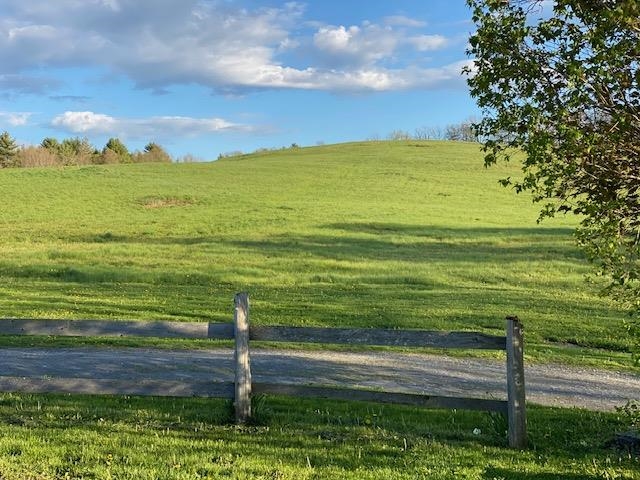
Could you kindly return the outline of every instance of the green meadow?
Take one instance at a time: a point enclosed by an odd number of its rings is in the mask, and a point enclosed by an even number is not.
[[[498,179],[519,174],[518,165],[484,168],[477,144],[414,141],[357,143],[266,152],[201,164],[89,166],[54,169],[7,169],[0,172],[0,312],[1,317],[145,319],[230,322],[234,292],[249,291],[252,303],[252,320],[255,324],[411,328],[503,332],[505,315],[519,315],[526,328],[526,354],[529,361],[556,361],[630,368],[629,347],[623,324],[625,316],[584,281],[590,267],[571,237],[576,218],[562,218],[537,225],[537,208],[528,197],[499,186]]]
[[[257,424],[240,427],[231,424],[231,407],[229,403],[217,400],[4,394],[0,396],[0,474],[4,480],[61,480],[66,479],[171,480],[215,479],[280,480],[342,479],[357,480],[451,480],[466,479],[489,480],[567,480],[640,479],[640,458],[607,446],[606,441],[624,424],[613,414],[534,407],[528,409],[530,450],[522,451],[505,448],[504,419],[479,412],[416,409],[350,402],[330,402],[284,398],[256,399]]]
[[[241,290],[251,293],[251,322],[266,325],[411,328],[479,331],[501,335],[506,315],[518,315],[525,325],[526,362],[557,362],[633,370],[623,322],[625,315],[584,280],[590,267],[572,239],[576,218],[560,218],[537,225],[537,208],[529,198],[498,186],[499,178],[520,175],[517,164],[485,169],[476,144],[413,141],[356,143],[255,153],[204,164],[148,164],[0,170],[0,317],[134,319],[230,322],[233,315],[233,294]],[[623,414],[537,407],[528,409],[530,450],[522,452],[506,449],[505,418],[487,413],[423,409],[362,403],[267,397],[254,398],[255,423],[240,428],[232,424],[231,403],[222,400],[52,395],[0,394],[0,480],[115,479],[374,479],[583,480],[640,478],[639,456],[610,447],[606,442],[630,424]],[[206,348],[212,342],[1,337],[2,345],[125,344],[180,348]]]

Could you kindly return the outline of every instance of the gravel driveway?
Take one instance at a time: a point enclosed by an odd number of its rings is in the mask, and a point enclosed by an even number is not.
[[[123,393],[125,386],[131,394],[140,393],[163,395],[208,395],[214,382],[233,381],[232,349],[180,350],[82,347],[78,348],[0,348],[0,391],[60,391],[71,385],[78,391],[89,393]],[[480,359],[466,359],[432,355],[385,352],[356,353],[254,349],[251,358],[253,379],[257,382],[291,384],[334,385],[436,395],[502,399],[506,397],[506,368],[503,362]],[[533,403],[552,406],[572,406],[596,410],[611,410],[631,399],[640,399],[640,376],[599,370],[552,365],[525,365],[527,400]]]

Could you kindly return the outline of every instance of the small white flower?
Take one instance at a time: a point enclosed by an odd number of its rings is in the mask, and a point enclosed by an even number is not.
[[[481,434],[481,430],[478,428],[474,428],[472,433],[475,435],[477,435]]]

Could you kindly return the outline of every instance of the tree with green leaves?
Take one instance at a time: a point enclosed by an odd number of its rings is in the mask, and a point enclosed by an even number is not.
[[[136,162],[148,162],[169,163],[172,161],[171,157],[163,147],[158,144],[154,142],[150,142],[144,147],[144,151],[135,155],[133,160]]]
[[[40,146],[48,150],[52,153],[58,154],[56,153],[58,153],[60,149],[60,145],[59,141],[55,138],[51,137],[47,137],[43,139]]]
[[[127,163],[131,162],[131,155],[128,149],[124,143],[120,139],[116,138],[110,138],[103,149],[102,154],[105,156],[116,154],[114,155],[117,159],[118,163]],[[112,162],[106,162],[109,163],[114,163]]]
[[[542,202],[541,219],[561,212],[580,214],[581,222],[577,232],[578,241],[607,283],[608,292],[640,313],[640,3],[636,0],[556,0],[552,2],[553,12],[546,11],[550,3],[537,0],[467,0],[478,30],[471,36],[468,53],[475,59],[468,81],[471,93],[483,111],[482,120],[474,126],[483,142],[487,166],[524,153],[522,180],[505,179],[503,183],[514,187],[517,192],[530,191],[537,202]]]
[[[17,165],[18,157],[18,146],[14,138],[5,130],[0,136],[0,168],[12,167]]]
[[[96,152],[94,147],[87,138],[83,138],[75,137],[62,140],[58,149],[58,153],[63,165],[81,165],[93,163],[93,159]]]

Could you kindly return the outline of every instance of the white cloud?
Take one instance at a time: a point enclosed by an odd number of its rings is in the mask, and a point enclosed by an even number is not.
[[[13,93],[41,93],[55,87],[49,81],[39,85],[36,81],[28,89],[11,80],[46,68],[97,67],[103,72],[129,77],[138,87],[158,91],[180,84],[199,84],[218,91],[235,93],[253,89],[277,88],[335,90],[390,90],[408,88],[431,88],[431,77],[448,76],[448,65],[426,71],[431,73],[425,81],[413,78],[418,68],[409,58],[416,58],[415,54],[444,47],[447,43],[444,37],[415,31],[425,27],[424,22],[404,16],[385,17],[380,24],[365,22],[359,25],[321,25],[305,20],[303,4],[289,1],[277,7],[250,9],[222,0],[60,0],[51,3],[38,0],[3,0],[3,14],[0,20],[0,90],[3,83],[12,83]],[[63,117],[60,126],[75,120]],[[308,25],[316,25],[311,32]]]
[[[318,54],[321,65],[329,68],[356,71],[364,66],[373,66],[379,62],[393,57],[401,42],[401,34],[388,27],[367,23],[360,26],[325,26],[318,29],[313,38],[313,42]]]
[[[6,123],[11,126],[15,127],[27,125],[30,117],[33,115],[31,112],[0,112],[0,123]]]
[[[347,28],[343,26],[333,27],[321,27],[314,36],[314,43],[317,48],[325,52],[338,55],[345,54],[351,55],[366,62],[378,60],[392,55],[399,42],[399,37],[391,28],[370,24],[366,24],[361,27],[357,26],[351,26]]]
[[[360,29],[356,26],[352,26],[347,29],[343,26],[337,27],[322,27],[314,36],[314,43],[318,48],[333,51],[344,51],[350,48],[350,42],[359,35]]]
[[[194,136],[225,131],[250,131],[251,127],[239,124],[235,124],[219,118],[197,118],[178,116],[159,116],[141,119],[112,117],[108,115],[89,111],[68,111],[53,118],[51,125],[56,128],[73,134],[92,135],[119,136],[125,138],[157,138],[165,136]]]
[[[117,122],[114,118],[107,115],[86,111],[80,112],[68,111],[55,117],[51,122],[52,126],[75,133],[85,134],[89,133],[96,134],[108,134],[114,131],[114,127],[116,127]]]
[[[412,37],[407,40],[418,50],[422,52],[426,51],[437,50],[444,47],[448,44],[446,37],[439,35],[421,35],[419,36]]]
[[[378,92],[394,90],[449,88],[464,85],[463,67],[471,65],[471,61],[460,61],[437,68],[419,68],[391,69],[372,67],[366,67],[350,70],[326,70],[309,68],[304,71],[279,67],[263,71],[261,76],[256,78],[255,87],[263,87],[294,88],[312,90],[323,90],[349,92]]]

